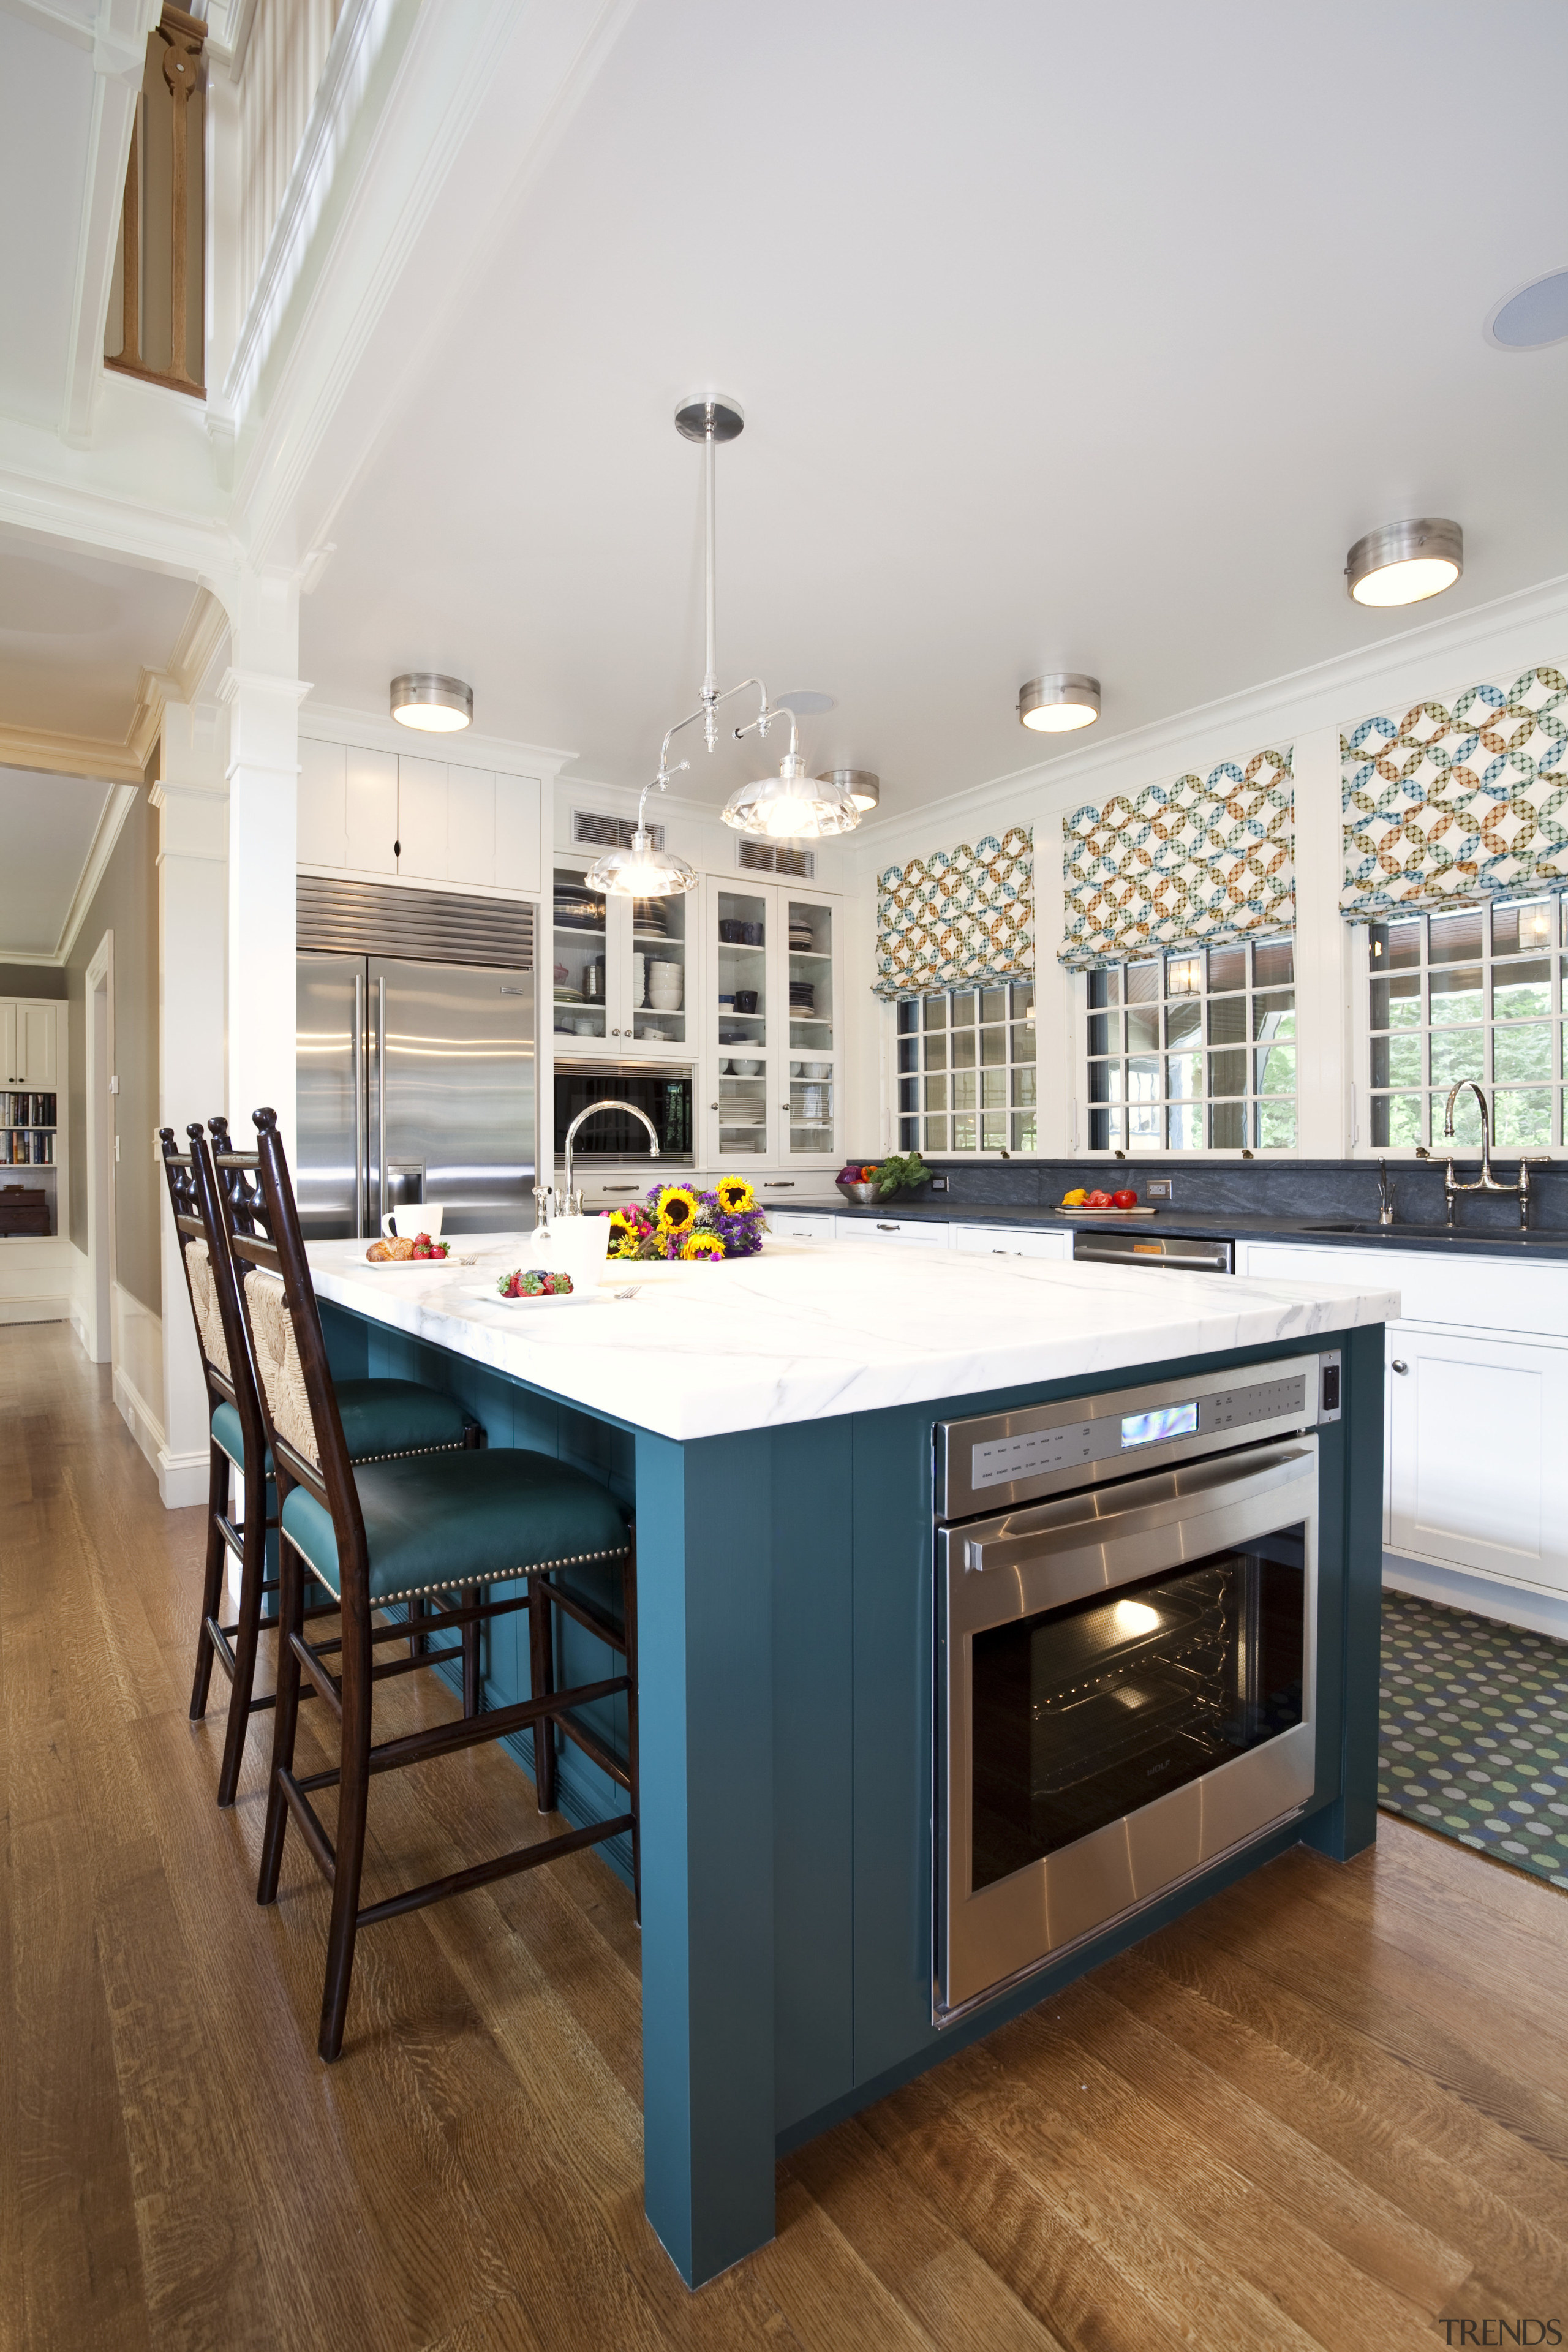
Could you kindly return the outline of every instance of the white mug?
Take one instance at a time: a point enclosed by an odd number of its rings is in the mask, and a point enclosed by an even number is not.
[[[530,1255],[535,1264],[553,1267],[569,1274],[576,1289],[598,1288],[605,1272],[612,1230],[607,1217],[588,1213],[552,1218],[547,1227],[536,1228],[530,1241]]]
[[[382,1220],[383,1237],[394,1237],[398,1235],[397,1218],[401,1215],[405,1222],[405,1231],[401,1237],[412,1239],[424,1233],[433,1240],[440,1238],[442,1228],[443,1204],[434,1203],[405,1204],[401,1210],[385,1213]]]

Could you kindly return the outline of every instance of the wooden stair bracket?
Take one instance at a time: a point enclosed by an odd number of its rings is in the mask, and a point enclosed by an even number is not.
[[[205,384],[191,375],[186,362],[191,256],[189,228],[189,100],[199,86],[205,25],[165,0],[159,24],[149,39],[149,58],[154,42],[162,44],[162,79],[170,94],[171,176],[170,236],[171,362],[167,372],[150,367],[142,358],[142,164],[140,110],[133,124],[122,215],[122,345],[119,354],[104,356],[106,367],[205,399]],[[198,272],[202,262],[200,241],[204,225],[195,259]]]

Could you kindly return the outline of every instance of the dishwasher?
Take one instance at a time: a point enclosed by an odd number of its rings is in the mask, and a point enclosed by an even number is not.
[[[1325,1351],[934,1426],[934,2023],[942,2025],[1302,1811],[1314,1794],[1320,1426],[1341,1418],[1341,1356]]]

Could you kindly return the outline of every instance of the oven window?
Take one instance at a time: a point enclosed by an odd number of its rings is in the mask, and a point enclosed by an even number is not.
[[[1305,1642],[1305,1528],[1299,1525],[1093,1598],[987,1630],[972,1637],[973,1891],[993,1884],[1297,1726],[1302,1719]]]

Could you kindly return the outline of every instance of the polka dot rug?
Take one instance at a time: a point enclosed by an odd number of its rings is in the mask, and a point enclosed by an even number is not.
[[[1380,1806],[1568,1891],[1568,1643],[1385,1589],[1384,1600],[1378,1796]]]

